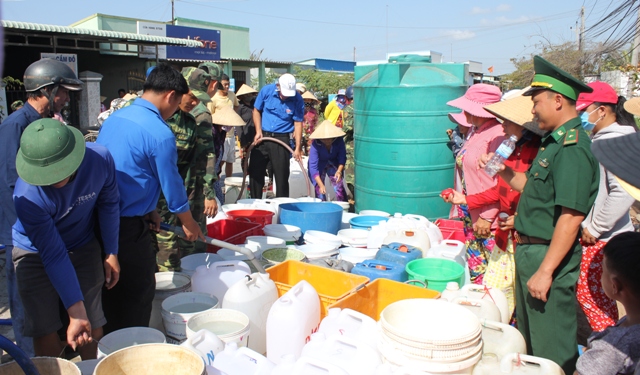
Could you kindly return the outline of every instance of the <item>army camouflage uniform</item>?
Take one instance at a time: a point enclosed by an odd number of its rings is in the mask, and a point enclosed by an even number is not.
[[[203,233],[207,234],[206,225],[206,218],[204,214],[204,207],[205,199],[210,200],[215,199],[214,183],[217,179],[215,168],[216,156],[214,150],[214,146],[212,130],[211,115],[204,104],[200,103],[190,112],[195,118],[197,126],[196,136],[197,140],[195,160],[195,165],[189,170],[189,182],[187,189],[190,205],[194,219],[200,224]],[[206,245],[200,242],[196,242],[194,252],[206,252]]]
[[[204,218],[204,202],[203,185],[198,185],[198,175],[200,168],[202,172],[202,180],[204,180],[204,172],[206,168],[207,148],[211,143],[211,127],[208,128],[208,139],[206,127],[199,127],[193,114],[178,110],[167,122],[175,135],[178,154],[178,171],[184,182],[192,215],[203,229],[203,233],[206,233],[206,218]],[[154,241],[157,252],[157,261],[160,271],[175,270],[180,270],[180,259],[197,251],[205,252],[205,244],[184,240],[169,232],[162,232],[156,235],[157,241]],[[186,78],[191,92],[201,100],[211,100],[206,93],[211,77],[202,70],[191,67],[182,69],[182,74]],[[176,215],[169,211],[164,197],[161,193],[157,208],[163,222],[178,226],[182,225]],[[203,156],[205,158],[204,167],[202,161]]]
[[[178,153],[178,170],[185,183],[186,188],[188,184],[188,173],[193,166],[196,152],[196,136],[197,128],[195,118],[189,113],[179,110],[175,114],[166,121],[172,130],[176,138],[176,145]],[[161,232],[156,235],[157,240],[153,241],[157,252],[157,262],[161,271],[172,270],[179,270],[180,264],[180,258],[185,255],[183,250],[193,247],[191,242],[179,238],[171,232]],[[157,210],[161,217],[163,222],[176,226],[181,226],[182,224],[175,214],[169,211],[166,200],[162,192],[157,205]],[[190,207],[192,198],[188,191],[188,195],[190,202]]]

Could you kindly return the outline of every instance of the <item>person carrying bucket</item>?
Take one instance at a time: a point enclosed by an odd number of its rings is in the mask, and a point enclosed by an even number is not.
[[[105,320],[101,299],[103,284],[109,290],[118,282],[120,269],[118,258],[119,197],[114,161],[105,147],[92,143],[85,144],[82,132],[52,119],[42,119],[34,122],[25,129],[20,141],[20,147],[16,160],[16,169],[20,177],[15,185],[14,202],[18,219],[13,227],[13,255],[19,291],[25,310],[24,334],[33,337],[35,356],[59,357],[64,349],[56,331],[64,326],[58,313],[61,299],[70,319],[66,333],[66,342],[73,350],[77,348],[83,360],[96,358],[97,342],[102,337]],[[101,246],[94,234],[94,225],[96,216],[106,256],[103,263]]]
[[[315,187],[316,196],[324,201],[327,201],[327,188],[324,183],[327,176],[331,182],[331,188],[334,190],[337,201],[346,201],[347,197],[344,185],[343,178],[344,167],[346,162],[346,147],[343,138],[345,134],[343,131],[334,125],[328,120],[324,120],[309,137],[312,141],[309,154],[308,169],[309,176]]]

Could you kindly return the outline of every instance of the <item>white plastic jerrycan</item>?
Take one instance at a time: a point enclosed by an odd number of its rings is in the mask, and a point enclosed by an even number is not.
[[[432,246],[427,253],[426,256],[427,257],[443,258],[453,260],[464,267],[467,267],[466,261],[465,244],[460,241],[454,240],[442,240],[440,244]]]
[[[552,361],[538,357],[515,353],[510,353],[500,360],[493,354],[484,354],[481,360],[476,365],[473,371],[472,375],[497,375],[501,374],[520,375],[565,375],[561,367]]]
[[[285,360],[275,368],[271,375],[350,375],[349,373],[339,367],[325,361],[323,361],[315,358],[303,357],[294,362],[291,358]]]
[[[274,303],[268,315],[266,329],[267,358],[276,364],[279,364],[283,355],[291,354],[297,360],[306,342],[310,339],[310,335],[317,331],[320,321],[320,299],[315,289],[307,282],[303,280],[294,286]]]
[[[197,292],[203,292],[215,296],[221,302],[229,287],[251,273],[249,266],[241,260],[231,260],[212,263],[209,267],[203,265],[197,267],[192,279],[192,291]]]
[[[450,303],[456,304],[465,308],[473,313],[481,320],[485,319],[487,320],[500,321],[500,311],[495,304],[491,301],[483,299],[471,298],[465,296],[461,296],[453,299]]]
[[[384,239],[383,241],[383,245],[387,245],[395,242],[416,247],[422,251],[423,257],[425,256],[430,248],[430,240],[428,234],[424,231],[416,229],[412,230],[404,230],[390,231]]]
[[[295,355],[287,354],[289,355],[283,355],[280,362],[272,371],[271,375],[290,375],[292,372],[296,363]]]
[[[430,241],[432,247],[440,244],[443,239],[442,233],[438,226],[434,223],[430,221],[425,217],[420,215],[411,214],[407,214],[403,216],[406,219],[417,221],[416,228],[421,229],[426,231],[429,237]]]
[[[215,334],[207,330],[203,329],[192,336],[186,339],[180,346],[187,348],[193,351],[197,354],[200,355],[206,365],[210,366],[212,365],[217,354],[218,354],[224,350],[225,346],[224,342]]]
[[[367,343],[344,336],[336,335],[328,337],[321,333],[312,335],[311,340],[302,350],[302,357],[307,357],[319,359],[335,365],[343,369],[349,374],[355,375],[364,374],[373,374],[378,366],[382,363],[380,353]]]
[[[261,354],[266,353],[266,326],[268,314],[272,306],[278,298],[278,294],[276,285],[270,278],[269,273],[253,273],[232,285],[226,293],[222,303],[222,308],[236,310],[245,313],[250,319],[251,338],[248,344],[249,348]]]
[[[328,314],[321,322],[318,331],[328,337],[335,335],[343,336],[355,339],[368,344],[377,350],[378,338],[377,324],[375,320],[368,316],[359,312],[349,309],[332,308],[328,310]]]
[[[500,359],[510,353],[515,353],[526,354],[526,344],[524,338],[518,329],[510,325],[495,321],[481,320],[482,326],[483,354],[495,354]]]
[[[237,343],[233,342],[226,345],[225,349],[215,357],[213,367],[218,370],[224,375],[270,375],[276,365],[262,355],[246,347],[237,348]]]
[[[469,284],[459,288],[456,282],[450,282],[442,293],[440,297],[451,302],[458,297],[464,296],[473,299],[477,299],[488,300],[496,305],[500,312],[500,319],[492,319],[507,324],[508,324],[511,317],[510,311],[507,299],[504,293],[499,289],[481,285]]]

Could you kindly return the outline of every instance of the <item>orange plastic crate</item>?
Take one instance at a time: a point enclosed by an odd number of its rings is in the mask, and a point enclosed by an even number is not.
[[[216,221],[207,225],[207,236],[216,239],[232,244],[243,244],[248,236],[260,236],[264,235],[263,229],[261,224],[252,222],[238,221],[224,219],[222,220]],[[213,245],[207,245],[207,252],[211,253],[215,253],[221,248]]]
[[[390,304],[401,300],[419,298],[427,298],[429,299],[440,298],[440,293],[436,291],[383,278],[379,278],[368,284],[354,293],[327,307],[330,308],[348,308],[364,314],[378,321],[380,317],[381,312]]]
[[[284,294],[300,281],[305,280],[311,284],[319,295],[321,302],[321,317],[326,316],[328,306],[333,304],[348,296],[369,282],[369,278],[344,272],[293,260],[289,260],[269,268],[266,271],[270,274],[270,278],[274,281],[277,287],[279,297]]]

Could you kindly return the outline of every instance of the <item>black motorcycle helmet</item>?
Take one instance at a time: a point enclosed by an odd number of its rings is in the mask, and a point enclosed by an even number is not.
[[[30,92],[34,92],[41,91],[44,96],[48,98],[51,111],[53,110],[53,100],[59,87],[61,86],[71,91],[78,91],[82,90],[83,83],[76,75],[70,67],[63,63],[56,60],[44,58],[31,64],[25,71],[23,78],[23,82],[25,87],[25,91]],[[50,86],[53,86],[52,90],[48,91],[45,89]]]
[[[348,86],[346,90],[345,95],[349,100],[353,100],[353,86]]]

